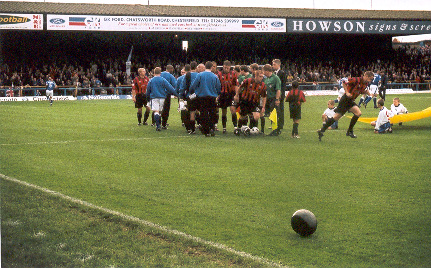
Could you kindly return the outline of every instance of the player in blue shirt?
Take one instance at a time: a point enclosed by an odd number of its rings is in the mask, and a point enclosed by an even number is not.
[[[186,110],[181,110],[181,115],[184,120],[186,129],[189,134],[195,134],[195,125],[197,105],[196,99],[192,100],[189,97],[189,91],[191,84],[196,78],[198,74],[197,71],[197,67],[198,65],[196,61],[191,61],[190,65],[186,65],[186,73],[185,77],[181,83],[180,88],[179,97],[182,101],[186,102]],[[191,69],[188,71],[189,67]]]
[[[46,82],[46,96],[47,98],[50,102],[50,106],[52,106],[53,102],[53,92],[57,87],[57,86],[52,77],[48,77],[48,80]]]
[[[180,86],[185,77],[186,72],[190,71],[190,65],[187,64],[181,71],[181,75],[177,80],[176,88],[175,88],[177,93],[181,92],[180,91]],[[183,110],[185,110],[184,102],[180,102],[180,97],[178,100],[179,107],[178,110],[180,111],[181,115],[182,126],[184,127],[185,125],[184,117],[182,116],[183,114]]]
[[[168,97],[166,96],[172,94],[178,97],[178,94],[173,86],[165,79],[161,75],[161,68],[157,66],[154,70],[154,76],[149,82],[147,86],[147,92],[146,90],[147,99],[150,99],[150,103],[151,109],[154,113],[154,117],[156,124],[156,130],[159,131],[161,130],[161,117],[160,113],[164,108],[165,99]]]
[[[374,73],[374,78],[370,84],[369,87],[369,91],[372,95],[372,97],[367,95],[362,96],[358,105],[360,108],[362,101],[364,104],[365,109],[367,105],[370,100],[373,99],[374,104],[374,108],[378,109],[377,104],[377,98],[379,91],[379,87],[381,79],[380,73],[377,69]]]
[[[221,91],[221,85],[220,81],[217,76],[213,72],[212,74],[211,70],[213,63],[209,61],[205,63],[205,71],[198,74],[195,79],[191,85],[190,90],[190,98],[193,99],[193,96],[196,96],[198,108],[201,114],[202,125],[201,132],[207,136],[214,136],[215,126],[217,119],[217,108],[216,99],[219,95]]]

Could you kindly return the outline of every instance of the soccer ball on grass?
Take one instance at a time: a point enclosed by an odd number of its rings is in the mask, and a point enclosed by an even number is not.
[[[250,134],[250,129],[249,127],[245,125],[246,126],[243,126],[241,127],[241,131],[244,135],[249,136]]]
[[[300,235],[306,237],[304,236],[308,236],[312,234],[316,231],[317,227],[317,220],[315,216],[311,211],[304,209],[300,209],[294,213],[291,219],[291,225],[294,231]]]
[[[250,129],[250,134],[253,135],[257,135],[261,132],[260,131],[257,127],[254,127]]]

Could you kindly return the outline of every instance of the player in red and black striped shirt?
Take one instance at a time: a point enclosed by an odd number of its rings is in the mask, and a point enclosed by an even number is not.
[[[264,75],[262,70],[256,70],[254,78],[249,78],[243,81],[236,94],[234,100],[239,103],[240,111],[240,117],[238,121],[238,129],[247,124],[248,116],[250,114],[252,114],[252,118],[250,124],[250,128],[257,127],[261,112],[260,107],[259,109],[261,98],[263,104],[262,111],[264,112],[266,100],[266,86],[263,80]]]
[[[227,115],[227,108],[230,107],[232,118],[233,127],[237,127],[237,123],[236,108],[233,102],[234,101],[234,97],[238,87],[238,77],[235,71],[231,70],[231,61],[224,61],[223,66],[223,70],[219,71],[217,75],[220,81],[221,85],[221,93],[218,99],[218,105],[222,110],[222,119],[223,133],[226,133]]]
[[[142,115],[142,110],[143,106],[146,106],[146,111],[144,116],[144,120],[143,124],[146,125],[148,124],[146,122],[149,116],[150,112],[150,107],[148,106],[147,105],[146,90],[149,80],[149,79],[146,75],[146,70],[143,68],[139,68],[138,71],[138,76],[134,78],[133,82],[132,83],[132,99],[135,104],[135,108],[139,109],[138,110],[137,115],[138,121],[138,125],[141,125]]]
[[[306,102],[305,96],[302,90],[299,90],[299,84],[297,81],[293,81],[292,84],[292,88],[289,92],[286,98],[286,102],[290,102],[289,103],[290,118],[293,120],[292,137],[293,138],[299,138],[298,131],[299,122],[301,118],[301,106],[303,102]]]
[[[334,110],[335,114],[333,118],[328,119],[328,121],[318,131],[319,142],[323,136],[323,132],[336,121],[337,121],[348,111],[352,112],[354,115],[351,120],[349,127],[347,131],[346,136],[350,136],[352,138],[356,138],[357,136],[353,134],[353,128],[361,114],[361,111],[355,101],[358,96],[365,93],[371,96],[371,93],[367,89],[367,87],[374,78],[373,72],[367,70],[363,76],[359,77],[349,78],[347,82],[343,82],[343,86],[345,90],[345,94],[341,98],[339,102],[338,107]]]

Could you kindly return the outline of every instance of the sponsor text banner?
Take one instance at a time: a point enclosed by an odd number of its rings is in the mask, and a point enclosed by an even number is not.
[[[12,14],[0,13],[0,29],[14,29],[37,30],[43,30],[43,15],[41,14]]]
[[[394,21],[372,20],[344,20],[322,19],[287,19],[287,33],[330,33],[353,34],[395,34],[399,35],[408,34],[424,34],[431,33],[431,21]]]
[[[132,16],[108,16],[86,15],[59,15],[47,14],[47,30],[54,30],[107,31],[156,31],[161,32],[165,31],[186,32],[274,32],[286,33],[286,20],[274,18],[222,18],[200,17],[162,17],[148,16],[144,17]]]

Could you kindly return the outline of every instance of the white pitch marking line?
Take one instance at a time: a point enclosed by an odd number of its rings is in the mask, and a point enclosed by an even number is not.
[[[284,266],[278,263],[274,262],[262,257],[257,257],[245,252],[239,251],[222,244],[210,241],[197,237],[193,236],[177,230],[173,229],[154,223],[131,216],[112,210],[99,206],[90,203],[79,199],[74,198],[52,190],[32,184],[13,178],[7,176],[3,174],[0,174],[0,178],[42,191],[51,195],[56,196],[74,203],[76,203],[90,208],[99,210],[110,214],[115,215],[127,220],[133,221],[164,232],[182,237],[196,242],[211,246],[218,249],[224,250],[230,253],[249,259],[274,267],[289,268],[288,266]]]
[[[188,138],[191,136],[164,136],[162,137],[152,137],[132,138],[126,138],[110,139],[106,139],[78,140],[54,141],[36,142],[22,143],[4,144],[0,144],[0,146],[9,146],[28,145],[36,145],[57,144],[63,144],[81,142],[104,142],[121,141],[125,141],[146,140],[160,139],[171,138]]]

